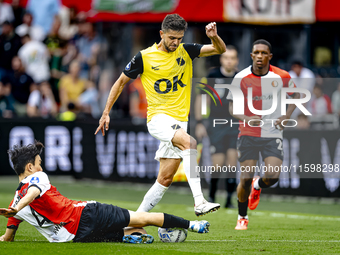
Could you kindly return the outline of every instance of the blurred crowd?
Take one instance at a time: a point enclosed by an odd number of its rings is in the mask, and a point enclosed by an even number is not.
[[[314,129],[333,129],[339,127],[340,111],[340,83],[337,78],[322,78],[319,74],[315,74],[309,69],[305,67],[301,61],[294,61],[289,72],[290,75],[293,79],[297,87],[307,89],[311,94],[311,99],[306,103],[304,105],[313,116],[307,116],[298,109],[294,111],[291,117],[297,120],[297,129],[309,129],[314,122]],[[301,94],[301,98],[305,98],[305,94]]]
[[[101,62],[105,61],[107,46],[106,39],[96,33],[95,24],[88,22],[86,14],[79,12],[74,8],[69,8],[62,6],[59,0],[29,0],[25,9],[19,6],[19,1],[13,0],[11,5],[0,0],[0,23],[1,27],[0,44],[0,118],[27,117],[57,118],[61,120],[72,120],[80,116],[84,117],[97,118],[101,116],[100,101],[105,103],[108,87],[100,85],[100,76],[106,76],[101,67]],[[106,91],[100,91],[102,87]]]
[[[99,118],[105,105],[108,94],[113,82],[114,71],[103,64],[108,60],[108,41],[93,23],[89,22],[86,13],[80,12],[74,7],[69,8],[61,4],[60,0],[29,0],[25,9],[19,6],[19,0],[13,0],[11,5],[0,0],[0,118],[13,118],[30,117],[55,118],[59,120],[73,120],[77,118]],[[305,105],[314,117],[330,115],[331,114],[340,116],[340,83],[337,87],[328,83],[303,65],[301,61],[293,62],[289,71],[297,86],[307,89],[312,93],[312,99]],[[145,123],[147,106],[144,89],[139,78],[130,82],[115,105],[113,110],[115,117],[129,117],[136,124]],[[299,120],[299,128],[309,128],[311,118],[307,118],[297,109],[292,117]],[[239,70],[245,68],[238,66]]]

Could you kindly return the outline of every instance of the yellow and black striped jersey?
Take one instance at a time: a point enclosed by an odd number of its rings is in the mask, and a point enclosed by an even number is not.
[[[139,73],[146,95],[148,106],[147,121],[149,122],[153,116],[163,113],[168,115],[180,121],[187,121],[190,109],[191,89],[191,80],[193,71],[192,66],[192,60],[199,56],[202,45],[198,44],[180,44],[178,48],[173,52],[167,52],[159,50],[156,42],[153,46],[141,51],[129,62],[124,71],[125,75],[135,80]]]

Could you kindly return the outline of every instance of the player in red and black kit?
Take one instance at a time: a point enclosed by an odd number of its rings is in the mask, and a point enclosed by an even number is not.
[[[167,228],[179,227],[187,229],[194,232],[203,233],[207,233],[210,225],[207,221],[189,221],[182,218],[164,213],[133,212],[116,206],[106,204],[102,204],[95,201],[77,201],[68,199],[59,193],[55,187],[50,184],[48,177],[42,170],[40,154],[43,148],[43,144],[39,142],[22,147],[15,145],[9,153],[15,172],[18,174],[20,183],[13,200],[10,205],[9,209],[0,209],[0,214],[8,218],[6,234],[0,237],[0,241],[13,241],[16,229],[22,220],[26,220],[27,222],[36,227],[50,242],[64,242],[72,240],[76,242],[121,241],[132,243],[152,243],[154,239],[152,236],[146,234],[140,235],[124,235],[124,227],[142,228],[149,225]],[[49,225],[44,228],[44,223],[53,224],[53,231]],[[37,224],[31,220],[36,217]]]
[[[283,126],[281,121],[289,119],[296,106],[291,103],[286,110],[286,115],[281,116],[281,94],[282,88],[294,88],[296,87],[289,74],[285,71],[269,64],[272,57],[272,51],[271,44],[265,40],[261,39],[254,42],[251,55],[253,61],[252,65],[239,72],[235,77],[231,85],[238,87],[243,92],[244,98],[244,115],[237,115],[233,114],[233,109],[234,101],[229,104],[229,111],[235,117],[240,120],[239,124],[240,130],[238,143],[237,147],[241,166],[241,171],[240,182],[237,188],[238,204],[239,213],[236,230],[246,230],[248,223],[247,211],[248,207],[253,210],[257,207],[260,197],[261,189],[270,187],[278,181],[283,158],[282,137]],[[264,176],[252,179],[257,162],[259,158],[259,152],[264,161],[266,169]],[[253,114],[254,110],[270,110],[275,103],[277,107],[272,113],[264,115],[259,115]],[[248,92],[252,90],[251,100],[253,110],[248,103]],[[300,98],[300,93],[286,93],[293,98]],[[228,99],[234,99],[231,91],[228,95]]]

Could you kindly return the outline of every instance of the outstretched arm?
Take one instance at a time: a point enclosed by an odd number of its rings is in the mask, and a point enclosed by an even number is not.
[[[214,22],[210,23],[206,26],[206,34],[211,40],[212,44],[207,45],[203,45],[203,47],[201,49],[199,57],[205,57],[220,54],[224,53],[226,50],[226,46],[223,40],[218,36],[217,31],[216,23]]]
[[[95,135],[101,130],[103,137],[105,134],[105,130],[107,131],[109,127],[110,120],[109,113],[113,105],[116,101],[121,93],[125,85],[131,78],[130,78],[123,73],[122,73],[118,79],[114,84],[111,89],[109,96],[107,100],[106,105],[101,118],[99,122],[99,125],[95,133]],[[104,131],[104,127],[105,125],[105,129]]]
[[[40,195],[41,191],[37,187],[33,186],[32,186],[28,189],[27,193],[20,201],[15,207],[10,207],[10,209],[0,208],[0,215],[2,215],[6,217],[7,218],[15,216],[20,210],[28,205],[36,198]]]

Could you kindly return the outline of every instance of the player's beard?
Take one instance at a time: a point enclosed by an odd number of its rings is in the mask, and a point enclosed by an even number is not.
[[[177,48],[177,47],[173,50],[171,50],[169,46],[165,43],[165,40],[163,43],[164,48],[169,52],[174,52]]]

